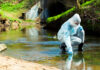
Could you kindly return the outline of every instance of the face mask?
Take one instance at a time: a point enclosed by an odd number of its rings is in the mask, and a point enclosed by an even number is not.
[[[76,27],[79,26],[75,24],[75,22],[70,22],[70,24],[72,27]]]

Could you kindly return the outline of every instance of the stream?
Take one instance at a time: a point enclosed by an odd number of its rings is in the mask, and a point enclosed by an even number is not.
[[[74,47],[74,54],[73,56],[69,55],[70,56],[66,55],[62,55],[61,56],[59,47],[60,43],[56,38],[56,32],[44,30],[42,28],[41,32],[38,31],[34,28],[28,28],[24,31],[18,31],[2,32],[0,35],[0,43],[5,43],[7,45],[8,49],[0,53],[3,55],[8,56],[10,56],[18,59],[22,59],[27,61],[34,62],[50,66],[56,67],[61,69],[62,70],[99,70],[100,68],[100,37],[90,36],[86,36],[86,42],[84,46],[84,51],[82,53],[78,53],[77,51],[77,47]]]

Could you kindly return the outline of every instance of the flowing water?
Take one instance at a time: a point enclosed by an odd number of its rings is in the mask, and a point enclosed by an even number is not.
[[[38,10],[40,6],[40,2],[36,3],[26,14],[26,19],[33,20],[39,16],[38,11]]]
[[[39,32],[35,29],[33,28],[29,28],[24,31],[16,31],[4,32],[0,34],[0,43],[5,43],[8,47],[8,49],[0,53],[3,55],[10,56],[16,58],[38,63],[50,66],[53,66],[61,69],[62,70],[99,70],[100,68],[100,37],[98,37],[86,36],[86,42],[84,46],[84,50],[83,53],[79,53],[78,54],[77,49],[78,48],[74,47],[74,54],[73,56],[69,55],[70,56],[66,55],[62,55],[61,56],[59,47],[60,43],[61,42],[57,41],[56,37],[56,33],[51,31],[41,30],[41,32]]]

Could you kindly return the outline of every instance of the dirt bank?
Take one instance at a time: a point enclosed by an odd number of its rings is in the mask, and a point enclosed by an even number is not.
[[[19,60],[11,57],[5,56],[0,55],[0,70],[61,70],[54,67],[51,67],[42,65],[35,63],[30,62],[22,60]]]

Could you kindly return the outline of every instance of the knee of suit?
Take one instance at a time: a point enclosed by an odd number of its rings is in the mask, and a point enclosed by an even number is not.
[[[71,42],[72,46],[76,46],[82,43],[82,40],[79,38],[78,38],[71,40]]]

